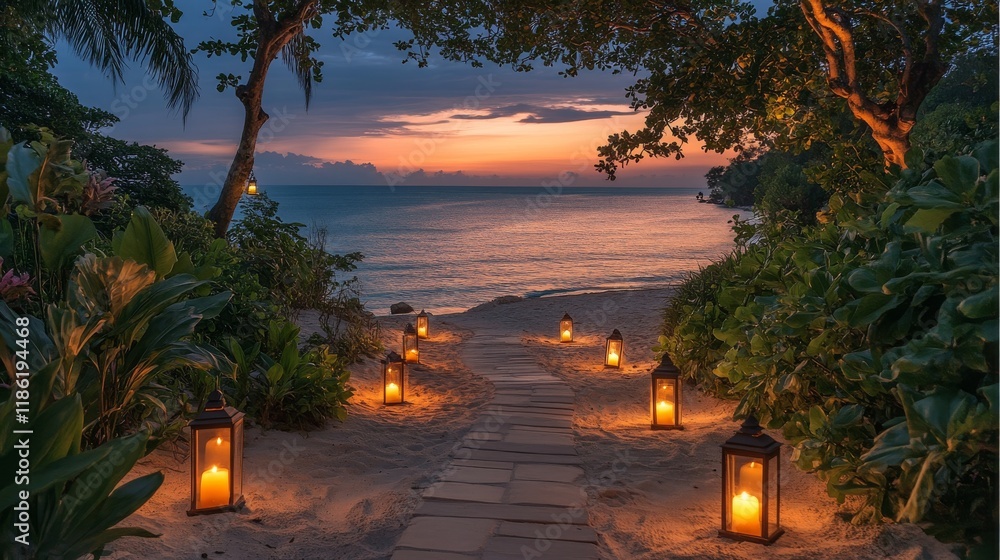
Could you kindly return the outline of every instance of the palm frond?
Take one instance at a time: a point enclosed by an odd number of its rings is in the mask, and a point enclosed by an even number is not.
[[[305,102],[307,111],[310,103],[312,88],[312,65],[308,40],[303,28],[282,48],[282,57],[285,64],[294,75],[305,96]]]
[[[64,35],[77,53],[84,59],[109,73],[114,80],[121,81],[126,57],[133,58],[146,65],[151,74],[165,92],[168,107],[180,109],[185,120],[193,103],[199,97],[198,76],[192,57],[183,40],[164,19],[162,15],[149,7],[145,0],[52,0],[54,19],[52,25],[54,30]]]

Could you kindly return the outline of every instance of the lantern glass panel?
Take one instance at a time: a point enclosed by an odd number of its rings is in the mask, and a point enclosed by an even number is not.
[[[726,468],[727,477],[726,484],[726,517],[724,524],[726,531],[764,538],[762,518],[764,506],[764,465],[760,458],[731,453],[726,456],[727,463]]]
[[[428,316],[422,312],[416,317],[416,325],[417,333],[419,338],[425,338],[425,339],[429,337],[429,333]]]
[[[773,535],[779,530],[780,524],[780,475],[778,457],[771,457],[767,462],[767,471],[768,475],[766,500],[767,498],[767,535]]]
[[[403,340],[404,360],[408,363],[419,363],[419,357],[418,338],[415,329],[413,329],[412,325],[408,325],[408,328],[404,331]]]
[[[664,425],[671,426],[676,424],[677,409],[678,403],[676,397],[676,381],[671,379],[655,379],[654,415],[656,425]]]
[[[196,476],[195,480],[196,488],[196,509],[204,509],[227,506],[231,504],[233,473],[238,473],[240,469],[234,469],[232,464],[231,435],[230,428],[210,428],[195,430],[197,451]]]
[[[404,398],[403,393],[404,389],[403,384],[402,364],[398,362],[390,362],[386,364],[385,376],[384,399],[384,404],[398,404],[402,403]]]
[[[620,367],[622,356],[622,340],[608,340],[606,358],[606,365],[610,367]]]
[[[566,342],[573,342],[573,321],[566,315],[560,322],[560,341],[565,343]]]

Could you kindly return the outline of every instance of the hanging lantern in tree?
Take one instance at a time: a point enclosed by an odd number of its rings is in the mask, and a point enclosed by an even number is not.
[[[383,404],[388,405],[396,405],[405,403],[405,386],[406,380],[405,363],[402,357],[393,351],[390,351],[382,361],[383,369],[383,385],[384,389]]]
[[[756,418],[749,415],[742,425],[739,431],[722,445],[722,528],[718,534],[728,538],[765,544],[772,544],[784,531],[780,524],[780,443],[764,433]]]
[[[424,310],[421,310],[419,314],[416,317],[416,327],[418,338],[426,339],[429,338],[429,329],[428,316]]]
[[[418,335],[412,324],[407,324],[404,330],[403,337],[403,344],[404,359],[406,363],[419,363]]]
[[[650,395],[651,425],[652,430],[683,429],[681,422],[681,398],[682,384],[679,379],[679,370],[665,353],[662,361],[651,373],[651,391]]]
[[[188,515],[205,514],[236,510],[245,502],[242,494],[243,466],[243,424],[244,414],[227,405],[221,391],[215,390],[209,396],[205,408],[189,425],[191,432],[191,506]]]
[[[565,343],[573,342],[573,319],[566,313],[560,321],[559,330],[560,328],[560,342]]]
[[[258,194],[258,184],[255,175],[252,170],[248,179],[247,188],[247,195],[254,196]]]
[[[618,329],[614,329],[611,335],[607,337],[606,342],[605,367],[614,368],[620,368],[623,357],[623,339],[621,334]]]

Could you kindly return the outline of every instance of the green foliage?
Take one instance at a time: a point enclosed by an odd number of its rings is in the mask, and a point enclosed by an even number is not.
[[[100,128],[112,125],[118,119],[113,115],[100,109],[83,106],[75,94],[62,87],[54,76],[44,71],[33,72],[25,70],[16,72],[0,72],[0,122],[8,126],[15,140],[39,140],[36,126],[46,128],[61,136],[80,140]]]
[[[830,221],[798,232],[773,222],[758,226],[738,225],[740,252],[691,278],[670,305],[660,350],[668,351],[685,373],[724,396],[738,397],[737,417],[753,413],[773,428],[781,428],[794,448],[793,463],[825,480],[829,494],[842,501],[850,495],[863,498],[856,521],[891,519],[927,523],[942,537],[989,543],[997,515],[998,275],[998,202],[997,143],[981,147],[974,157],[944,157],[928,170],[907,169],[878,206],[862,214],[831,199]],[[710,371],[721,380],[719,384],[704,383]]]
[[[344,405],[353,393],[347,386],[349,374],[345,366],[345,360],[332,353],[323,345],[302,352],[299,347],[299,328],[290,322],[272,321],[263,349],[259,343],[244,349],[236,339],[229,339],[227,346],[230,356],[236,367],[231,387],[226,389],[235,403],[245,403],[246,411],[263,426],[286,430],[300,430],[322,426],[328,418],[346,419],[347,414]]]
[[[183,163],[170,157],[165,149],[124,141],[98,134],[88,136],[79,151],[92,169],[100,169],[109,176],[115,178],[115,185],[119,195],[126,196],[132,206],[143,206],[169,209],[174,211],[183,212],[191,209],[191,199],[181,190],[179,183],[171,176],[181,172]]]
[[[144,432],[112,440],[88,451],[82,451],[81,436],[85,415],[80,395],[75,393],[56,399],[50,397],[50,390],[56,383],[59,370],[55,361],[33,371],[27,416],[31,422],[20,426],[30,431],[31,461],[30,476],[23,481],[10,477],[0,487],[0,533],[6,545],[0,551],[0,559],[21,558],[43,560],[77,558],[90,554],[100,557],[106,544],[125,536],[156,537],[142,528],[116,526],[146,502],[163,482],[163,473],[155,472],[118,485],[145,452],[148,434]],[[9,473],[16,473],[19,454],[18,443],[26,437],[6,430],[0,436],[0,468]],[[26,504],[30,511],[30,547],[15,552],[17,509],[23,509]],[[0,425],[14,426],[15,408],[25,408],[10,394],[0,407]],[[6,324],[12,318],[9,309],[0,302],[0,311]],[[31,495],[23,505],[18,492],[26,489]],[[9,351],[4,348],[4,360],[9,367]],[[32,342],[37,345],[41,340],[33,337]]]

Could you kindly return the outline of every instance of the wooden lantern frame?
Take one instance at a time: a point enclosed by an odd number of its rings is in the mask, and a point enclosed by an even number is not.
[[[651,371],[650,400],[651,430],[671,430],[684,429],[682,422],[682,383],[679,370],[666,353],[658,366]],[[657,408],[661,397],[659,390],[665,387],[672,389],[673,399],[667,401],[672,403],[673,409],[669,422],[662,422]]]
[[[248,180],[247,185],[247,195],[251,196],[255,196],[259,194],[259,190],[257,180],[253,171],[251,170]]]
[[[406,365],[404,359],[394,351],[390,351],[381,362],[383,367],[383,405],[390,406],[405,404],[406,392]],[[398,388],[399,396],[398,400],[389,401],[388,385],[396,375],[392,370],[393,367],[398,367]]]
[[[559,328],[560,343],[573,343],[574,329],[573,319],[566,312],[560,321]],[[564,335],[568,330],[569,336]]]
[[[622,335],[618,329],[614,329],[612,333],[607,337],[606,342],[604,364],[606,368],[610,368],[621,369],[623,361],[624,349],[624,343]],[[617,363],[613,364],[610,363],[610,355],[613,347],[617,347],[618,352],[617,353],[618,356]]]
[[[419,339],[417,332],[412,323],[408,323],[404,329],[402,344],[404,361],[407,363],[420,363],[419,350]]]
[[[191,434],[191,457],[190,508],[187,513],[189,516],[234,511],[244,506],[243,482],[244,413],[226,405],[224,397],[220,390],[216,389],[209,396],[204,410],[189,423]],[[200,508],[198,502],[202,492],[202,476],[208,472],[202,460],[202,441],[207,447],[211,438],[204,439],[202,435],[212,432],[218,433],[223,429],[228,437],[229,448],[226,467],[218,467],[228,469],[229,501],[225,504]]]
[[[429,320],[428,315],[423,309],[416,315],[416,329],[418,338],[425,339],[429,339]]]
[[[780,522],[780,457],[781,443],[764,433],[757,419],[751,415],[746,418],[739,431],[722,445],[722,525],[718,535],[731,539],[769,545],[776,541],[784,532]],[[732,502],[738,495],[738,486],[745,488],[750,484],[745,481],[736,482],[743,472],[738,475],[734,472],[736,458],[750,461],[749,467],[759,460],[761,472],[759,496],[754,493],[748,494],[758,499],[759,516],[755,532],[736,531]],[[747,494],[746,489],[740,494]]]

